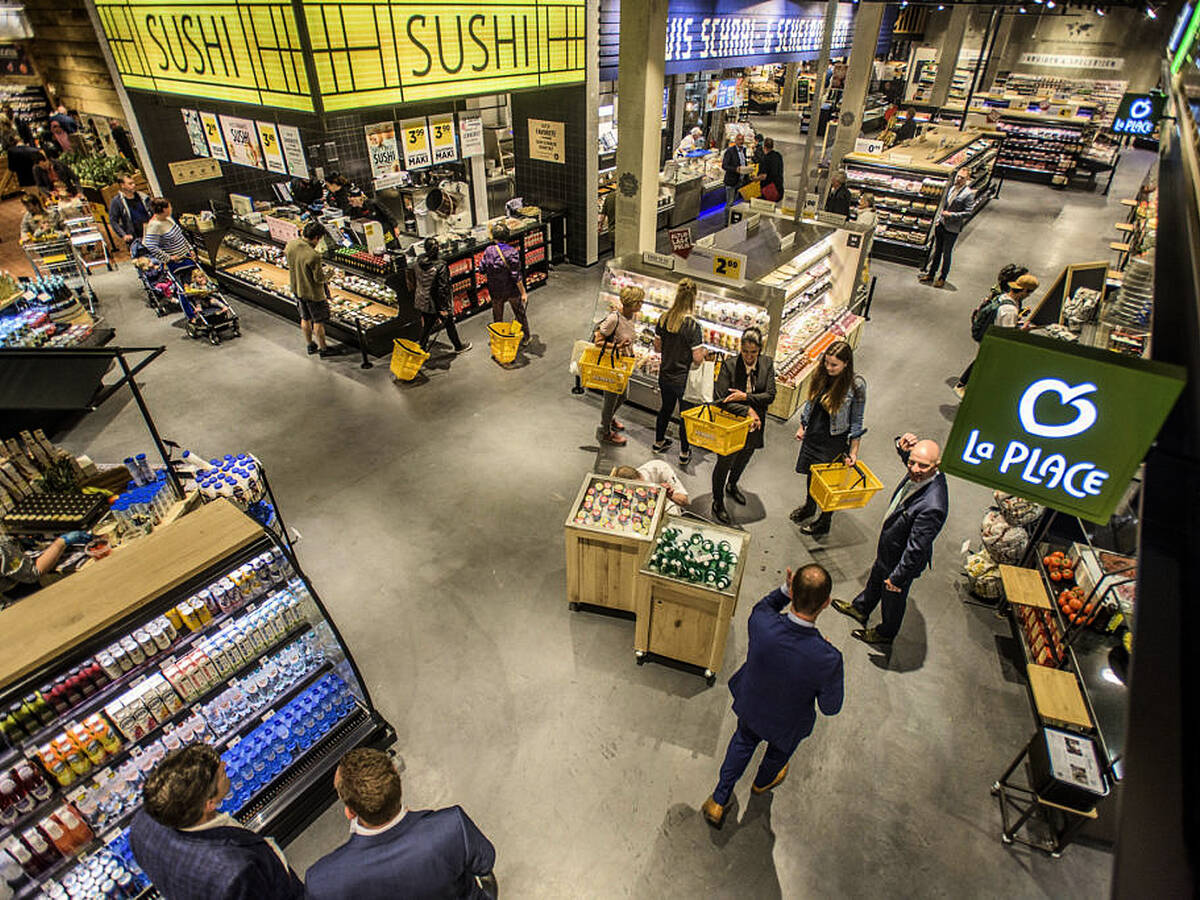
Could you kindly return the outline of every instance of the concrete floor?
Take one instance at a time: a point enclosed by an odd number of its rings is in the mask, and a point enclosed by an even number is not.
[[[483,319],[462,326],[476,348],[411,385],[393,383],[385,363],[363,372],[353,356],[324,361],[306,356],[296,327],[243,303],[243,337],[216,348],[186,340],[177,322],[155,318],[143,304],[129,268],[93,279],[123,346],[167,344],[169,351],[140,378],[163,435],[208,455],[248,449],[263,459],[287,519],[304,537],[297,550],[358,660],[374,700],[398,731],[408,804],[419,808],[461,803],[497,845],[499,881],[507,897],[1094,897],[1108,893],[1110,855],[1075,845],[1059,861],[999,843],[999,814],[988,789],[1033,730],[1024,687],[1007,676],[995,646],[1008,627],[988,610],[965,602],[959,571],[961,545],[975,541],[988,491],[956,480],[951,486],[951,515],[936,548],[935,568],[915,584],[906,621],[889,658],[849,638],[851,621],[829,612],[819,625],[846,657],[846,704],[839,717],[821,720],[794,756],[790,778],[773,796],[750,799],[748,779],[737,790],[741,806],[720,833],[709,830],[699,816],[734,725],[726,682],[745,655],[745,617],[754,601],[779,583],[783,569],[816,559],[832,571],[838,596],[851,598],[864,582],[885,502],[835,517],[832,535],[819,545],[799,534],[786,515],[802,499],[793,423],[769,422],[766,443],[742,481],[754,511],[750,562],[717,685],[663,665],[634,665],[632,621],[567,610],[561,525],[585,471],[650,458],[652,416],[627,409],[629,446],[598,453],[593,437],[599,403],[571,395],[567,365],[573,341],[586,327],[602,270],[563,267],[531,298],[530,317],[538,339],[524,367],[505,372],[489,359]],[[856,364],[871,386],[862,454],[890,486],[902,475],[890,439],[905,430],[944,438],[956,408],[949,384],[974,352],[966,317],[1004,262],[1023,261],[1048,284],[1067,263],[1106,258],[1120,197],[1132,195],[1153,157],[1127,153],[1109,199],[1012,182],[963,234],[946,290],[918,285],[912,268],[875,262],[876,300]],[[133,404],[114,400],[64,438],[69,448],[108,461],[150,448]],[[300,872],[347,836],[340,809],[331,807],[287,852]],[[699,453],[683,477],[705,512],[712,458]]]

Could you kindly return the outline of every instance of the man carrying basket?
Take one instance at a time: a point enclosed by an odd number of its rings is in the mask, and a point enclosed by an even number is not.
[[[776,397],[775,375],[772,358],[761,354],[763,341],[760,329],[751,326],[743,332],[739,354],[733,363],[723,365],[716,380],[714,397],[725,411],[734,415],[751,417],[750,426],[745,445],[735,452],[718,457],[712,476],[712,512],[717,521],[727,525],[733,523],[723,503],[726,492],[737,504],[744,505],[747,501],[737,484],[754,452],[764,446],[763,425],[767,410]]]

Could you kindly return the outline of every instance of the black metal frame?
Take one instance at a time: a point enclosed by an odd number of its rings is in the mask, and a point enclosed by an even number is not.
[[[1095,814],[1072,810],[1060,804],[1047,805],[1030,786],[1014,784],[1009,780],[1029,753],[1028,742],[998,780],[992,784],[991,793],[997,798],[1002,820],[1002,842],[1006,844],[1015,843],[1041,851],[1057,859],[1083,826],[1095,818]],[[1051,832],[1053,839],[1049,842],[1020,837],[1020,830],[1032,819],[1040,812],[1041,818]],[[1055,823],[1055,813],[1059,814],[1065,824]],[[1010,823],[1009,816],[1010,812],[1016,813],[1016,818]]]

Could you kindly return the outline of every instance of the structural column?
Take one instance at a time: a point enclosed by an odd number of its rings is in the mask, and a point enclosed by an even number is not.
[[[1004,13],[1003,7],[997,7],[994,11],[997,15],[999,20],[995,27],[995,32],[991,42],[991,55],[986,59],[985,68],[975,88],[977,93],[986,93],[990,91],[1002,62],[1007,52],[1013,28],[1018,16]],[[987,47],[983,47],[981,53],[987,53]]]
[[[955,3],[952,8],[948,25],[943,35],[938,57],[936,78],[929,104],[937,108],[945,106],[961,50],[963,39],[972,9],[971,4],[961,4]]]
[[[599,67],[593,63],[586,66],[586,101],[587,105],[586,146],[586,182],[584,187],[588,197],[593,198],[598,197],[599,175],[598,137],[599,117]],[[586,59],[590,61],[599,60],[599,0],[587,0],[586,9],[587,20],[586,43]],[[598,261],[599,253],[598,217],[589,205],[590,214],[586,218],[587,237],[586,242],[586,261],[589,266]]]
[[[621,4],[618,82],[618,126],[616,219],[614,248],[616,256],[655,249],[662,97],[665,63],[665,48],[668,0],[641,0]]]
[[[825,75],[829,62],[832,37],[838,11],[838,0],[828,0],[825,6],[823,35],[814,80],[815,87],[811,101],[810,119],[801,168],[794,217],[794,221],[799,223],[802,218],[805,199],[808,192],[814,148],[817,140],[822,106],[825,94]]]
[[[855,19],[854,34],[831,157],[831,171],[839,170],[844,155],[853,151],[856,139],[860,133],[865,102],[872,78],[874,58],[884,11],[886,4],[881,2],[864,2],[859,4]]]
[[[786,63],[784,80],[780,102],[778,106],[778,111],[790,111],[795,108],[794,99],[797,87],[800,64],[796,62]]]

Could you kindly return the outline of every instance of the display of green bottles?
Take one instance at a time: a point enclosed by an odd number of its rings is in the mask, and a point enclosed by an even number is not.
[[[684,529],[672,526],[663,529],[647,564],[649,569],[667,577],[721,591],[729,589],[738,563],[738,555],[729,541],[722,538],[714,540],[700,530]]]

